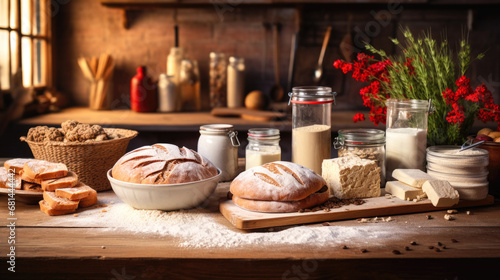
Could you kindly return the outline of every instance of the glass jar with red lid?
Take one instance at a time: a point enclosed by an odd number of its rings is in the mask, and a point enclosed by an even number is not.
[[[292,106],[292,162],[302,165],[312,170],[321,175],[322,163],[323,159],[331,159],[331,109],[335,94],[330,87],[316,86],[302,86],[300,87],[294,87],[289,95]]]

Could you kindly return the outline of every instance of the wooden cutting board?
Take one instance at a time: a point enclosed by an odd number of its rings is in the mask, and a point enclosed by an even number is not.
[[[442,208],[438,208],[433,206],[428,198],[418,202],[406,201],[394,197],[389,199],[384,196],[373,198],[367,198],[365,203],[361,205],[349,205],[338,208],[332,209],[328,212],[322,211],[297,213],[264,213],[249,211],[236,206],[231,199],[220,203],[220,211],[225,218],[236,227],[240,229],[253,229],[300,224],[315,223],[320,222],[372,217],[376,217],[441,210],[490,205],[494,204],[494,197],[488,194],[488,197],[482,200],[472,201],[461,200],[458,204],[452,207]]]
[[[286,113],[273,111],[269,111],[253,110],[245,108],[214,108],[211,112],[212,115],[222,117],[240,117],[243,119],[255,121],[269,121],[286,117]]]

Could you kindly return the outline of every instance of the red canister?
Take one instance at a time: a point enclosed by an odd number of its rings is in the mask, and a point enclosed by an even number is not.
[[[154,83],[149,75],[147,75],[147,70],[145,66],[137,67],[137,74],[132,78],[131,83],[131,93],[130,97],[131,101],[131,110],[138,112],[152,112],[156,111],[157,107],[157,99],[156,84]]]

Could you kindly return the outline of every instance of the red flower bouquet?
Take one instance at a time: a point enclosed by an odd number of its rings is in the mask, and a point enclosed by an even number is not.
[[[473,123],[476,118],[484,122],[495,121],[500,131],[500,107],[494,103],[492,94],[483,83],[474,90],[470,84],[470,79],[465,76],[466,71],[471,61],[470,47],[465,39],[460,42],[460,47],[456,54],[449,48],[446,40],[439,44],[428,33],[419,38],[415,38],[408,29],[402,30],[405,41],[402,45],[397,39],[392,39],[393,43],[401,48],[401,56],[388,57],[383,50],[378,50],[370,45],[366,45],[367,50],[380,56],[382,60],[375,60],[373,56],[369,56],[363,53],[357,54],[357,60],[352,63],[347,63],[341,60],[335,61],[334,68],[341,69],[344,74],[352,72],[352,77],[358,81],[371,83],[359,91],[365,107],[370,108],[369,119],[376,125],[386,122],[386,109],[385,102],[388,98],[409,99],[431,99],[434,112],[429,115],[428,124],[428,145],[451,144],[462,144],[465,140]],[[365,120],[365,115],[358,113],[353,118],[354,122]],[[474,59],[481,59],[484,54],[480,54]]]

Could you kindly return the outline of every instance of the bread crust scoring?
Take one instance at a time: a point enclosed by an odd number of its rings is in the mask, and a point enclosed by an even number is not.
[[[210,178],[217,175],[217,168],[210,162],[194,151],[185,147],[180,148],[172,144],[155,144],[151,146],[145,146],[134,150],[126,154],[116,162],[113,168],[112,173],[113,178],[126,182],[146,184],[171,184],[192,182]]]
[[[276,161],[246,170],[237,176],[231,184],[230,189],[231,193],[241,198],[256,200],[277,201],[296,201],[301,200],[321,189],[326,183],[322,177],[310,169],[294,163],[282,161]]]

